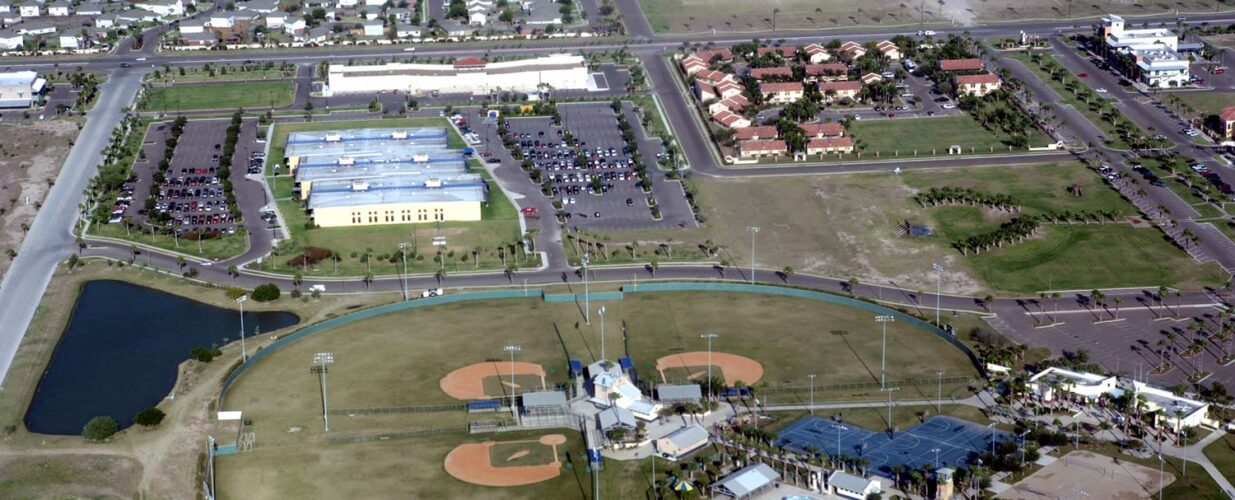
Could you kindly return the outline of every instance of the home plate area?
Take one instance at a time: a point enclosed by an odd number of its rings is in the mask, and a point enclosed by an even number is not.
[[[826,418],[811,416],[791,424],[779,433],[776,445],[804,452],[816,449],[833,456],[861,457],[867,459],[870,469],[890,474],[893,466],[900,465],[916,469],[926,463],[935,464],[938,449],[938,467],[958,467],[970,463],[984,450],[989,450],[993,439],[1002,441],[1014,439],[1012,434],[951,417],[937,416],[907,430],[895,433],[891,438],[886,432],[874,432]]]

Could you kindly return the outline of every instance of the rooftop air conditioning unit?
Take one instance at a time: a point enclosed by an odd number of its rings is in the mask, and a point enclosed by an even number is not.
[[[425,181],[425,187],[430,188],[439,188],[443,186],[442,180],[437,178],[430,178]]]
[[[341,141],[341,135],[337,133],[328,133],[325,137],[326,142],[337,142]]]
[[[392,134],[392,138],[397,140],[402,139],[407,139],[408,135],[407,131],[399,130],[398,131],[394,131]]]
[[[367,191],[369,188],[369,183],[362,181],[354,181],[351,186],[352,191]]]
[[[355,162],[355,158],[350,156],[341,157],[338,161],[339,165],[353,165]]]
[[[414,162],[420,163],[424,163],[429,161],[429,155],[426,153],[415,153],[412,158]]]

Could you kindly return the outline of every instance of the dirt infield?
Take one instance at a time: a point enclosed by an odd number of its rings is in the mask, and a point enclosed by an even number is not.
[[[463,400],[478,400],[501,396],[500,394],[491,395],[486,393],[484,386],[484,380],[489,377],[509,377],[511,373],[511,364],[507,362],[486,362],[469,365],[450,372],[439,381],[439,385],[442,391],[456,399]],[[545,386],[545,371],[541,365],[532,363],[516,362],[513,366],[514,375],[525,375],[540,376],[542,390]]]
[[[711,352],[711,359],[712,365],[720,368],[725,378],[726,385],[733,386],[739,381],[749,385],[755,384],[762,378],[764,370],[760,363],[752,359],[738,355],[720,352]],[[659,358],[656,364],[656,368],[661,374],[662,380],[665,380],[664,370],[671,368],[706,367],[708,363],[708,353],[704,351],[694,351],[675,354]],[[691,376],[702,375],[706,372],[700,372]]]
[[[465,482],[486,486],[501,487],[519,486],[537,483],[557,477],[560,473],[561,463],[557,456],[557,445],[566,443],[565,436],[555,434],[543,436],[537,441],[528,441],[529,444],[534,443],[552,446],[554,459],[551,463],[539,465],[494,467],[490,455],[490,449],[498,443],[491,441],[459,445],[448,453],[444,462],[445,471],[455,478]],[[513,460],[519,457],[511,456],[506,460]]]
[[[1073,451],[996,496],[1005,499],[1054,499],[1074,496],[1078,487],[1092,498],[1115,499],[1134,499],[1149,498],[1175,480],[1174,475],[1168,473],[1161,479],[1157,470],[1125,461],[1115,462],[1113,458],[1085,451]]]

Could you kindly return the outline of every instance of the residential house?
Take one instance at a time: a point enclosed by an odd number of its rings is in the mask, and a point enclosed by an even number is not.
[[[369,21],[364,23],[363,24],[363,34],[367,37],[382,37],[385,33],[385,26],[383,22],[379,21]]]
[[[49,23],[36,21],[22,23],[16,28],[18,32],[24,35],[45,35],[54,33],[58,30],[55,25]]]
[[[398,7],[392,7],[386,10],[386,15],[394,17],[397,23],[410,23],[412,19],[412,13],[410,9]]]
[[[957,95],[969,95],[981,97],[999,89],[1001,86],[1001,80],[997,75],[990,73],[985,73],[974,75],[959,75],[955,76],[956,91]]]
[[[739,129],[751,126],[751,121],[743,116],[729,111],[722,110],[712,116],[713,120],[726,127],[729,128]]]
[[[184,5],[181,0],[149,0],[141,3],[135,3],[133,6],[138,9],[149,11],[154,13],[161,17],[178,17],[184,15]]]
[[[300,17],[294,17],[285,21],[282,29],[287,34],[294,38],[302,38],[306,35],[307,27],[306,21]]]
[[[232,30],[235,26],[235,16],[234,12],[216,10],[210,15],[207,26],[213,30]]]
[[[819,64],[827,61],[832,57],[825,48],[818,44],[810,44],[803,48],[803,51],[807,58],[807,61],[811,64]]]
[[[206,21],[201,19],[187,19],[179,23],[179,32],[182,34],[189,34],[204,33],[206,30]]]
[[[883,77],[879,74],[871,72],[865,74],[860,77],[860,81],[865,85],[869,85],[883,81]]]
[[[849,41],[844,43],[839,47],[838,52],[851,60],[857,59],[863,56],[867,51],[865,47],[861,44],[853,41]]]
[[[704,61],[710,64],[718,62],[720,63],[731,62],[733,59],[733,53],[727,48],[719,48],[717,49],[712,49],[702,50],[695,53],[698,56]]]
[[[757,81],[762,81],[768,77],[783,78],[792,78],[793,74],[793,69],[790,67],[766,67],[762,68],[751,68],[749,75]]]
[[[845,80],[839,81],[824,82],[819,84],[819,90],[826,101],[842,100],[847,99],[856,101],[861,90],[863,82],[851,80]]]
[[[854,149],[854,144],[852,138],[848,137],[828,137],[809,140],[806,145],[806,154],[852,153]]]
[[[804,66],[805,74],[807,81],[829,81],[844,80],[848,78],[848,66],[842,63],[826,63],[822,64],[809,64]]]
[[[788,154],[787,143],[783,140],[745,140],[739,141],[737,147],[739,155],[742,159],[759,158],[769,156],[778,156]]]
[[[305,37],[305,41],[309,43],[316,43],[318,44],[327,42],[331,34],[331,30],[329,26],[324,26],[324,25],[309,29]]]
[[[11,0],[0,0],[0,13],[6,13],[13,12],[13,5]]]
[[[782,46],[778,47],[761,47],[757,49],[757,55],[762,56],[769,54],[776,54],[785,59],[792,59],[796,57],[797,50],[796,47],[790,46]]]
[[[715,102],[708,106],[708,112],[714,115],[722,111],[730,111],[736,113],[749,106],[749,100],[741,94],[730,96]]]
[[[249,0],[246,2],[237,4],[237,8],[240,10],[249,10],[263,14],[267,14],[279,11],[279,0]]]
[[[95,27],[103,29],[109,29],[116,26],[118,15],[114,14],[96,16],[93,23]]]
[[[103,15],[104,9],[102,2],[83,2],[76,7],[76,15],[86,17]]]
[[[710,65],[696,54],[685,57],[681,62],[681,67],[684,73],[689,77],[699,72],[709,70]]]
[[[469,14],[468,19],[468,24],[476,26],[483,26],[487,24],[487,16],[485,12],[474,12]]]
[[[966,59],[945,59],[939,61],[939,70],[947,72],[967,72],[982,71],[984,67],[981,59],[972,58]]]
[[[41,15],[41,4],[33,2],[27,2],[18,6],[18,12],[23,18],[38,17]]]
[[[901,53],[898,46],[894,43],[888,40],[884,40],[876,44],[876,48],[886,59],[893,61],[901,60]]]
[[[813,138],[840,137],[844,135],[844,126],[838,123],[815,123],[811,124],[800,124],[799,126],[803,131],[806,138]]]
[[[59,0],[48,5],[47,11],[47,15],[55,17],[66,17],[71,15],[72,4],[70,2],[63,0]]]
[[[696,81],[714,85],[716,85],[723,81],[731,81],[736,83],[737,79],[732,74],[726,73],[720,71],[708,70],[699,73],[695,75]]]
[[[765,97],[766,102],[773,104],[786,104],[795,102],[804,96],[804,88],[802,82],[785,82],[781,83],[760,83],[760,91]]]
[[[774,126],[756,126],[740,129],[735,132],[734,137],[739,140],[761,140],[776,139],[778,136],[778,129]]]
[[[15,12],[8,12],[6,13],[0,13],[0,24],[6,27],[11,27],[22,22],[23,20],[19,13]]]
[[[396,25],[396,36],[401,39],[414,38],[421,38],[421,31],[419,27],[415,25],[404,23],[400,23]]]
[[[220,36],[213,32],[204,32],[188,33],[182,32],[179,40],[181,44],[186,46],[209,47],[217,45]]]
[[[161,19],[160,15],[152,11],[140,9],[129,9],[116,13],[114,24],[122,26],[128,26],[136,23],[149,22],[155,22]]]
[[[16,50],[22,48],[24,41],[24,37],[19,33],[11,29],[0,30],[0,49],[5,50]]]
[[[1235,106],[1223,108],[1219,114],[1220,130],[1223,138],[1228,139],[1235,139]]]
[[[78,35],[61,33],[59,36],[59,47],[62,49],[70,49],[75,50],[81,48],[81,43]]]
[[[274,30],[282,29],[288,20],[288,14],[281,12],[273,12],[265,15],[264,22],[267,29]]]

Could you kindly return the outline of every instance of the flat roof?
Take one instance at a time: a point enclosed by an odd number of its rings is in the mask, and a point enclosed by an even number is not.
[[[1108,376],[1084,372],[1079,372],[1057,367],[1048,367],[1031,377],[1029,381],[1034,382],[1042,379],[1055,380],[1064,379],[1075,385],[1092,386],[1098,385],[1113,378]]]
[[[530,392],[522,394],[522,402],[524,407],[541,407],[564,406],[567,401],[566,394],[561,391],[541,391],[537,392]]]
[[[331,64],[329,71],[330,77],[345,77],[396,76],[402,75],[411,76],[452,76],[463,73],[483,73],[492,75],[517,73],[535,71],[564,70],[586,67],[584,59],[580,56],[571,54],[555,54],[537,58],[479,64],[466,64],[462,66],[455,64],[389,63],[382,65],[346,66],[348,65]]]
[[[680,448],[686,448],[697,443],[702,440],[706,440],[710,437],[706,429],[696,424],[693,424],[679,429],[661,438],[668,440]]]
[[[357,190],[353,189],[319,192],[315,189],[308,201],[308,208],[312,210],[323,208],[335,208],[357,206],[386,205],[408,203],[484,202],[486,198],[485,184],[482,182],[457,185],[444,185],[440,187],[432,187],[407,185],[376,189]]]
[[[700,385],[696,384],[661,384],[656,387],[657,395],[660,400],[665,400],[680,401],[684,400],[697,401],[702,397],[702,391]]]
[[[1181,412],[1185,417],[1208,407],[1207,403],[1175,395],[1170,391],[1157,388],[1141,382],[1134,381],[1133,386],[1137,395],[1143,395],[1147,403],[1164,411],[1165,415],[1171,417],[1176,416],[1177,412]]]
[[[773,483],[779,476],[774,469],[764,463],[758,463],[746,467],[727,476],[716,483],[716,487],[723,489],[737,498],[745,497]]]
[[[298,169],[296,177],[296,182],[311,182],[315,184],[325,181],[351,179],[374,179],[395,176],[422,176],[427,177],[436,176],[440,177],[461,175],[466,171],[453,164],[388,163],[381,164],[354,166],[314,167]]]

